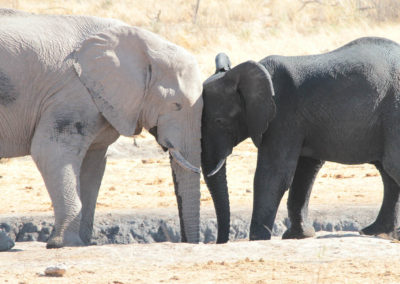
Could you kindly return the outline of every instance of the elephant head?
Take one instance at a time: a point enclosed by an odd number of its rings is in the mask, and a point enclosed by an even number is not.
[[[81,81],[85,85],[98,109],[107,121],[122,135],[131,136],[140,132],[143,127],[154,135],[157,141],[165,150],[169,150],[181,223],[181,229],[182,241],[193,242],[199,242],[200,182],[200,154],[201,116],[203,103],[201,95],[202,89],[199,69],[193,56],[181,48],[165,40],[150,32],[138,28],[126,26],[119,26],[110,28],[85,40],[75,52],[74,57],[74,67]]]
[[[226,159],[232,152],[233,147],[250,136],[256,146],[260,145],[263,133],[267,130],[268,124],[275,116],[274,90],[270,76],[264,66],[253,61],[247,61],[231,69],[229,58],[224,54],[218,54],[216,58],[216,73],[203,83],[203,96],[204,104],[202,120],[202,163],[203,173],[214,202],[218,224],[218,234],[217,243],[228,242],[230,217],[229,200],[226,176]]]

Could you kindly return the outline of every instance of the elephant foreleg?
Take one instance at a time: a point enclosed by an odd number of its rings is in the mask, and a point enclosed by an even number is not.
[[[318,173],[325,161],[322,161],[306,157],[300,157],[289,193],[287,204],[288,214],[291,224],[290,228],[283,234],[282,239],[300,239],[314,236],[315,234],[313,227],[305,225],[308,214],[308,206],[313,184]]]
[[[390,236],[395,238],[399,238],[398,234],[395,229],[399,224],[400,203],[399,199],[400,195],[400,188],[396,182],[388,174],[383,168],[382,164],[378,162],[373,163],[380,172],[384,187],[384,194],[382,203],[381,208],[378,215],[376,220],[370,225],[360,231],[361,234],[370,235],[386,234]]]
[[[80,178],[80,198],[82,205],[82,215],[79,233],[82,240],[85,244],[89,244],[92,235],[94,216],[97,198],[103,175],[105,170],[106,160],[106,155],[107,147],[102,149],[90,150],[86,154],[81,167]]]
[[[278,208],[283,195],[291,184],[296,168],[299,156],[301,141],[297,145],[288,141],[275,139],[270,143],[266,143],[259,149],[259,153],[256,172],[254,182],[254,188],[253,211],[250,229],[250,240],[261,240],[270,239],[272,234],[273,226]],[[280,145],[275,144],[280,142]]]

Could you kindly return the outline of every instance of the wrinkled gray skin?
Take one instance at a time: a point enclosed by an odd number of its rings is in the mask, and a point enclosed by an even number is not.
[[[225,160],[235,146],[249,136],[258,148],[257,168],[255,173],[253,211],[250,232],[250,240],[269,239],[279,204],[285,191],[289,188],[288,210],[291,226],[284,234],[282,238],[302,238],[315,235],[313,229],[306,225],[308,203],[314,179],[325,160],[348,164],[371,163],[380,171],[384,186],[384,197],[379,214],[375,222],[362,230],[363,234],[372,235],[384,233],[398,238],[400,178],[400,46],[394,42],[381,38],[361,38],[331,52],[319,55],[290,57],[278,56],[269,56],[259,62],[248,61],[229,70],[220,72],[228,62],[224,54],[218,61],[216,73],[203,84],[203,96],[204,104],[202,126],[202,166],[206,181],[213,198],[218,220],[218,243],[228,242],[230,216]]]
[[[161,146],[171,152],[171,163],[179,209],[183,241],[199,242],[199,207],[200,129],[202,105],[201,90],[202,86],[198,67],[193,56],[181,48],[160,38],[156,35],[141,29],[129,26],[117,20],[78,16],[35,15],[12,10],[0,9],[0,157],[11,157],[31,155],[42,175],[53,204],[55,217],[55,228],[47,244],[48,248],[84,245],[89,243],[91,237],[95,207],[101,181],[105,168],[107,147],[121,135],[131,136],[140,132],[143,127],[152,132]]]

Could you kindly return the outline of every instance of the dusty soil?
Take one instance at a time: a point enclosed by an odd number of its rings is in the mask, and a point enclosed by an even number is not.
[[[270,241],[255,242],[241,241],[224,245],[204,244],[198,245],[163,243],[153,244],[109,245],[78,248],[65,248],[57,250],[45,250],[45,243],[17,243],[12,251],[0,253],[0,280],[9,283],[159,283],[305,283],[400,283],[400,243],[379,238],[362,237],[355,233],[325,233],[320,233],[317,239],[283,241],[277,238]],[[109,212],[120,209],[161,208],[176,206],[168,158],[155,144],[152,138],[146,133],[136,139],[137,147],[133,145],[133,139],[123,138],[111,150],[98,202],[97,212]],[[319,174],[315,184],[310,206],[316,205],[321,206],[339,205],[344,208],[351,205],[379,205],[382,198],[382,187],[379,174],[372,165],[346,166],[328,162]],[[0,189],[3,197],[0,201],[0,214],[40,212],[51,212],[52,208],[41,177],[30,158],[3,160],[0,164]],[[256,149],[248,139],[235,149],[228,161],[228,174],[232,209],[246,207],[250,208],[252,203],[252,181],[256,160]],[[63,278],[50,278],[43,276],[45,268],[58,263],[67,265],[67,273]],[[210,208],[213,203],[202,180],[202,208]]]
[[[55,250],[46,250],[44,243],[30,242],[18,243],[13,251],[0,253],[0,279],[14,283],[163,283],[324,283],[400,283],[399,263],[400,259],[400,244],[389,240],[359,236],[352,233],[330,235],[321,235],[317,238],[304,240],[279,240],[248,242],[232,242],[224,245],[206,244],[196,245],[186,244],[159,243],[135,245],[111,245],[77,248],[66,248]],[[56,264],[63,264],[68,268],[63,278],[46,277],[43,272],[47,267]]]

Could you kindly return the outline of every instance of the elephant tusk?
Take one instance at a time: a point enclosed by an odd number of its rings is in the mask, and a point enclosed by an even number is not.
[[[183,168],[193,172],[198,173],[200,174],[201,172],[200,168],[198,168],[194,166],[185,159],[179,151],[173,148],[168,148],[169,152],[174,160],[175,160],[175,162]]]
[[[216,174],[222,167],[225,163],[226,162],[226,158],[222,159],[221,159],[215,169],[206,176],[209,177],[210,177]]]

